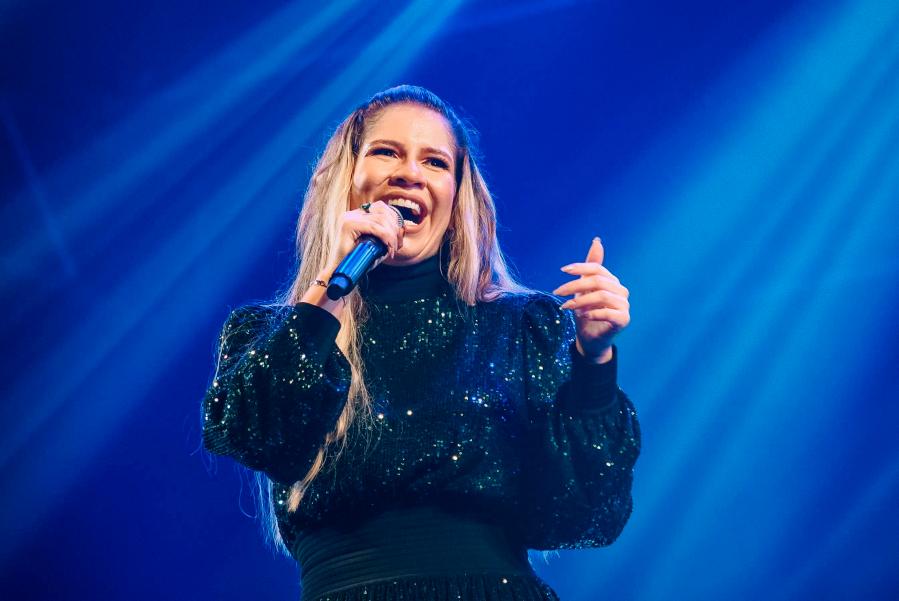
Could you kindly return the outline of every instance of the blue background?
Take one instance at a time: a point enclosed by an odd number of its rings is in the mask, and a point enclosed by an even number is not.
[[[899,599],[899,306],[899,5],[888,1],[630,2],[254,2],[181,0],[145,4],[8,2],[0,10],[0,192],[2,200],[3,400],[0,417],[3,510],[0,514],[0,595],[5,599],[295,599],[299,590],[295,563],[273,555],[261,542],[247,472],[201,451],[200,400],[211,377],[217,331],[230,308],[270,297],[290,277],[294,223],[311,166],[333,126],[361,99],[396,82],[425,85],[462,110],[480,131],[485,170],[498,204],[501,242],[525,283],[549,291],[567,279],[557,267],[583,258],[595,234],[603,238],[607,265],[631,291],[632,325],[620,336],[620,384],[637,403],[645,444],[636,471],[633,517],[613,547],[531,556],[538,572],[566,599]]]

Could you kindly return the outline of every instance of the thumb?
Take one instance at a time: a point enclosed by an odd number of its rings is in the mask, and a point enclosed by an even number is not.
[[[586,259],[587,262],[594,262],[602,264],[604,257],[604,249],[599,237],[595,237],[593,240]]]

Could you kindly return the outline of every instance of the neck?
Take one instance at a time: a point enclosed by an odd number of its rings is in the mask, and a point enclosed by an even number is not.
[[[362,278],[359,284],[360,292],[367,302],[398,302],[438,296],[450,289],[450,284],[445,278],[449,257],[449,246],[444,244],[444,248],[432,257],[411,265],[389,265],[381,264]]]

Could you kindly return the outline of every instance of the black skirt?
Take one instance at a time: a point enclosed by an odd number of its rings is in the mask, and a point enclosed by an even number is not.
[[[501,527],[434,507],[423,507],[385,512],[360,525],[341,529],[335,527],[303,532],[292,551],[301,569],[302,601],[559,601],[555,592],[535,574],[528,561],[526,548],[515,543]]]

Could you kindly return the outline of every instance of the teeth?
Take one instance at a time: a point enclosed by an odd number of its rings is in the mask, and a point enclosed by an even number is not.
[[[419,205],[413,201],[406,199],[399,198],[395,199],[390,199],[385,201],[390,205],[402,206],[411,209],[416,215],[420,215],[421,211]]]

